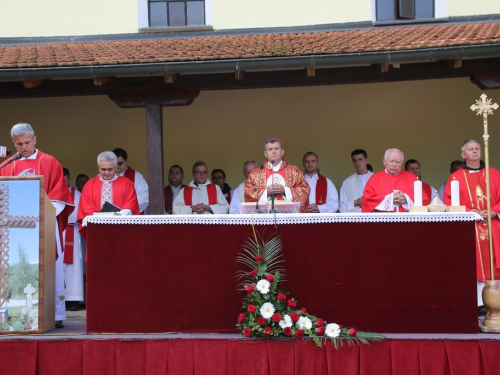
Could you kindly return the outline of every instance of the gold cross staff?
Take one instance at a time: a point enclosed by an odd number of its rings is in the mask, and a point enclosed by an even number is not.
[[[494,267],[493,252],[491,228],[492,228],[491,218],[490,185],[489,162],[489,150],[488,145],[489,141],[488,124],[488,120],[487,122],[488,115],[493,115],[493,111],[499,107],[497,103],[492,104],[492,99],[487,99],[487,95],[483,93],[480,97],[482,100],[476,100],[476,103],[471,106],[470,109],[477,112],[477,115],[483,115],[484,134],[483,137],[485,146],[486,178],[487,202],[487,212],[489,233],[489,242],[490,264],[491,280],[494,280]]]

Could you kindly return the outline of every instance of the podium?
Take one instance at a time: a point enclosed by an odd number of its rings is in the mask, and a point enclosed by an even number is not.
[[[44,190],[44,176],[31,176],[29,177],[0,177],[0,334],[38,334],[55,328],[55,251],[56,247],[55,238],[55,209]]]

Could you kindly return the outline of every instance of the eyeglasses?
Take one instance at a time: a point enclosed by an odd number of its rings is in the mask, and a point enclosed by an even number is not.
[[[117,162],[118,167],[119,166],[121,166],[126,162],[124,161],[120,162]]]
[[[111,172],[115,169],[113,168],[101,168],[99,169],[103,172],[107,172],[105,171],[110,172]]]
[[[193,173],[197,174],[198,175],[205,175],[209,172],[207,171],[194,171]]]

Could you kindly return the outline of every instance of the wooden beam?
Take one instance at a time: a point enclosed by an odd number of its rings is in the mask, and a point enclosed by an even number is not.
[[[178,75],[179,74],[166,74],[164,77],[165,83],[173,83],[176,79]]]
[[[26,88],[30,89],[38,86],[43,84],[43,79],[31,79],[29,80],[24,80],[23,83],[24,88]]]
[[[96,77],[93,79],[95,87],[96,86],[103,86],[107,83],[109,82],[110,78],[111,77],[108,76],[104,77]]]
[[[245,75],[245,70],[238,70],[236,71],[235,72],[235,76],[236,80],[243,80]]]
[[[135,108],[146,107],[151,104],[156,104],[164,106],[177,106],[190,105],[199,94],[199,90],[194,88],[168,88],[163,85],[160,87],[149,85],[143,83],[143,85],[136,87],[130,87],[126,90],[115,91],[107,93],[109,98],[122,108]]]
[[[496,89],[500,89],[500,71],[489,71],[491,72],[476,73],[472,74],[470,78],[473,83],[483,90]]]
[[[165,211],[164,186],[163,139],[163,128],[162,107],[159,103],[146,104],[147,139],[148,173],[149,201],[149,214],[154,215],[162,215]]]
[[[315,67],[307,67],[305,68],[306,72],[306,76],[308,77],[312,77],[316,76],[316,71]]]
[[[446,60],[445,63],[446,66],[452,68],[461,68],[463,60],[461,59],[455,59],[451,60]]]

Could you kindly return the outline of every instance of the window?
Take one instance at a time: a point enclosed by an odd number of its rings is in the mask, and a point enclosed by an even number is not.
[[[447,0],[374,0],[374,22],[414,22],[420,20],[432,20],[438,18],[446,17],[447,11]]]
[[[201,26],[206,24],[205,7],[205,0],[148,0],[149,20],[149,27],[195,26]]]

